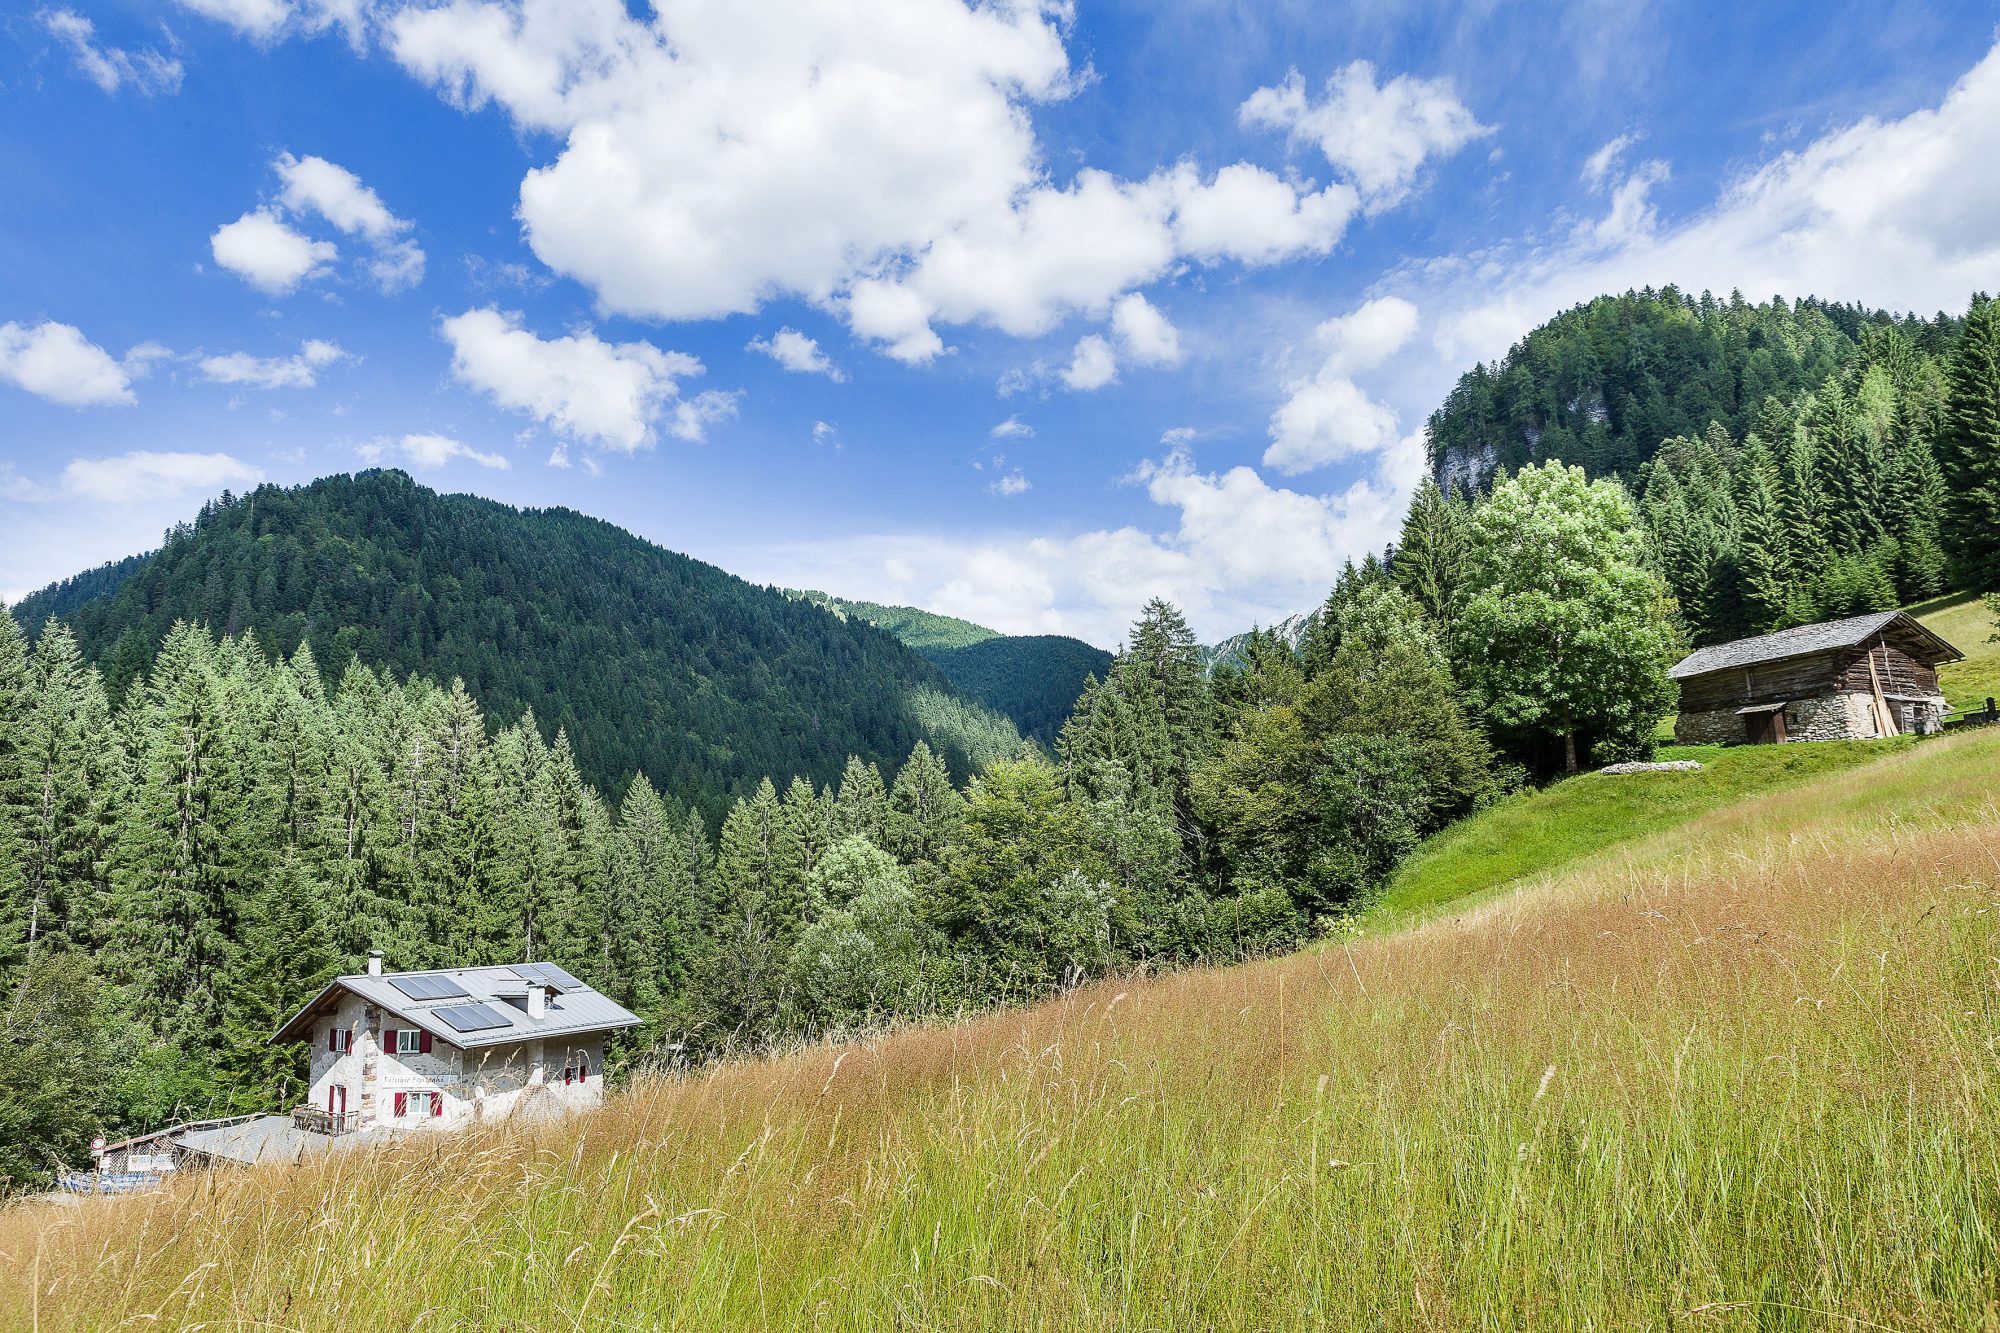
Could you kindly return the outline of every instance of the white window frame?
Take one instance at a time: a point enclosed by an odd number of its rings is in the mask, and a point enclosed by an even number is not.
[[[421,1053],[421,1035],[419,1029],[406,1028],[396,1030],[396,1049],[391,1053],[398,1055],[413,1055]]]
[[[432,1113],[431,1099],[441,1094],[425,1090],[408,1090],[405,1095],[405,1118],[420,1118],[429,1117]]]

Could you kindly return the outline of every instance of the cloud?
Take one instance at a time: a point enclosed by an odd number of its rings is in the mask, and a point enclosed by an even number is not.
[[[260,389],[301,388],[315,387],[318,371],[353,357],[335,343],[319,340],[309,340],[303,343],[299,353],[291,357],[263,358],[240,352],[205,357],[198,364],[204,378],[212,382]]]
[[[825,375],[836,383],[845,381],[846,375],[828,359],[814,339],[786,326],[767,339],[753,339],[745,348],[771,357],[789,372]]]
[[[1076,343],[1071,364],[1061,374],[1062,381],[1069,388],[1080,391],[1093,391],[1115,380],[1117,373],[1116,356],[1109,342],[1101,336],[1093,334],[1084,337]]]
[[[406,289],[422,281],[426,259],[424,252],[407,236],[414,224],[391,213],[377,193],[347,169],[315,155],[299,159],[288,152],[280,154],[274,165],[282,183],[280,202],[296,216],[304,217],[316,214],[345,234],[363,237],[375,252],[364,267],[384,290],[390,292]]]
[[[990,492],[1003,498],[1011,498],[1021,495],[1031,489],[1031,483],[1018,467],[992,483],[988,488]]]
[[[1613,200],[1603,221],[1544,244],[1531,240],[1411,267],[1392,281],[1430,311],[1438,364],[1417,390],[1434,401],[1469,363],[1501,355],[1519,337],[1560,310],[1605,292],[1673,283],[1687,290],[1742,291],[1753,299],[1808,295],[1921,313],[1962,308],[1971,291],[1992,288],[2000,271],[2000,177],[1990,167],[2000,156],[2000,46],[1994,47],[1933,106],[1893,119],[1864,118],[1743,172],[1708,207],[1678,221],[1661,222],[1645,198],[1645,171],[1612,185],[1615,154],[1607,156],[1602,184]]]
[[[147,96],[179,92],[185,73],[180,62],[151,49],[134,51],[99,46],[94,42],[95,30],[92,21],[66,8],[40,10],[36,16],[44,28],[70,51],[75,67],[107,94],[113,94],[126,85]]]
[[[1629,148],[1638,141],[1639,135],[1627,133],[1613,138],[1597,150],[1587,159],[1580,175],[1582,182],[1593,192],[1600,190],[1606,182],[1613,168]]]
[[[122,364],[89,340],[74,326],[48,321],[29,327],[11,321],[0,325],[0,382],[10,383],[49,401],[68,406],[123,405],[137,401],[130,388],[130,380],[150,367],[154,345],[144,343]]]
[[[1184,446],[1142,464],[1130,478],[1170,518],[1163,532],[1131,526],[1069,534],[946,535],[909,533],[743,548],[728,553],[725,563],[757,581],[804,587],[817,579],[885,604],[920,605],[1012,633],[1068,633],[1107,647],[1118,643],[1148,597],[1163,596],[1183,608],[1199,635],[1210,641],[1311,608],[1322,599],[1344,561],[1381,548],[1396,537],[1408,496],[1424,466],[1422,436],[1412,434],[1379,453],[1373,471],[1337,492],[1314,494],[1272,486],[1248,466],[1204,473]]]
[[[1172,366],[1180,363],[1182,356],[1178,332],[1165,316],[1142,295],[1134,293],[1119,300],[1113,307],[1111,326],[1125,360],[1139,366]]]
[[[197,14],[221,22],[256,41],[268,43],[293,30],[313,35],[335,27],[344,31],[350,43],[358,48],[364,40],[369,0],[243,0],[177,0],[182,7]]]
[[[1022,421],[1017,413],[1004,420],[989,430],[989,439],[1002,440],[1017,438],[1033,438],[1036,433],[1033,426]]]
[[[1288,399],[1275,411],[1269,424],[1271,443],[1262,458],[1265,465],[1290,475],[1348,458],[1381,450],[1396,440],[1401,419],[1395,409],[1371,397],[1354,382],[1352,375],[1376,368],[1406,346],[1417,330],[1420,314],[1412,303],[1397,297],[1384,297],[1368,302],[1347,315],[1320,324],[1314,339],[1323,352],[1320,364],[1310,377],[1292,384]]]
[[[703,374],[702,363],[687,354],[663,351],[646,342],[606,343],[589,330],[545,340],[522,327],[520,316],[488,307],[443,320],[440,331],[453,348],[453,375],[462,383],[485,393],[501,406],[525,413],[571,441],[628,454],[652,444],[657,428],[686,440],[702,440],[707,425],[735,413],[735,395],[710,391],[692,399],[681,399],[678,380]]]
[[[812,426],[811,437],[815,444],[832,444],[836,450],[844,447],[839,438],[838,428],[827,421],[817,419]]]
[[[1309,142],[1358,187],[1371,213],[1392,205],[1407,196],[1428,159],[1448,155],[1492,132],[1459,100],[1449,80],[1426,80],[1403,74],[1378,84],[1373,64],[1357,60],[1334,73],[1323,87],[1321,101],[1311,101],[1299,72],[1293,69],[1282,84],[1257,90],[1239,109],[1242,122],[1283,130],[1295,142]]]
[[[451,438],[435,434],[417,433],[395,438],[381,438],[359,447],[358,451],[362,458],[373,466],[388,458],[396,458],[417,469],[436,470],[457,459],[464,459],[490,469],[509,470],[512,464],[504,455],[482,452]],[[560,463],[553,456],[549,462],[560,467],[568,466],[566,454]]]
[[[384,292],[392,294],[417,285],[425,274],[425,252],[409,236],[414,224],[393,214],[374,191],[348,170],[316,155],[299,158],[287,152],[279,155],[272,164],[281,184],[277,204],[259,207],[217,230],[210,240],[216,261],[269,295],[287,295],[305,281],[325,275],[340,255],[333,242],[312,238],[291,224],[316,218],[367,244],[369,254],[360,267]]]
[[[62,473],[62,489],[70,495],[111,504],[122,504],[180,496],[191,491],[212,492],[223,487],[255,485],[263,479],[263,471],[226,453],[154,452],[141,450],[103,459],[74,459]]]
[[[316,241],[291,228],[275,211],[260,207],[219,228],[210,239],[215,261],[268,295],[287,295],[303,282],[324,272],[338,257],[337,248],[330,242]]]
[[[772,299],[798,298],[844,315],[853,333],[898,360],[917,365],[948,353],[941,326],[986,325],[1020,337],[1042,336],[1068,317],[1104,318],[1117,300],[1189,263],[1265,263],[1333,250],[1364,196],[1346,181],[1315,190],[1243,161],[1210,173],[1186,160],[1130,180],[1085,165],[1066,180],[1052,178],[1030,112],[1080,87],[1064,46],[1068,4],[775,0],[753,6],[669,5],[639,16],[618,0],[454,0],[449,4],[399,8],[381,24],[386,46],[406,69],[459,108],[501,107],[520,129],[562,136],[561,153],[523,179],[518,213],[526,240],[543,264],[588,286],[604,311],[652,319],[705,319],[755,312]],[[1432,84],[1400,79],[1378,88],[1366,79],[1368,130],[1402,131],[1414,119],[1421,156],[1479,128]],[[1352,147],[1340,159],[1373,172],[1376,159]]]

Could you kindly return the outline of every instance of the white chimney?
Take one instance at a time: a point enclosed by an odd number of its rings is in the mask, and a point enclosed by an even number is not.
[[[526,996],[526,1013],[531,1020],[540,1020],[545,1017],[546,1007],[546,988],[544,984],[532,981],[527,985]]]
[[[368,952],[367,973],[371,976],[381,976],[383,972],[383,966],[384,954],[382,950],[378,949]]]

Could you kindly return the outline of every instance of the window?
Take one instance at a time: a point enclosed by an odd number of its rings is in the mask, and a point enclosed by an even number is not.
[[[429,1033],[420,1030],[410,1029],[401,1029],[385,1035],[385,1048],[392,1053],[405,1055],[409,1054],[428,1053],[430,1048]]]
[[[394,1099],[396,1117],[437,1115],[442,1111],[441,1094],[426,1091],[396,1092]]]

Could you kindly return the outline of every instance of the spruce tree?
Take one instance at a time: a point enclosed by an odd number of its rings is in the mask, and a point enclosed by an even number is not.
[[[856,757],[849,757],[834,804],[833,825],[838,838],[862,837],[881,848],[889,843],[887,790],[878,769]]]
[[[1446,495],[1428,474],[1420,483],[1402,527],[1391,569],[1393,579],[1441,628],[1448,639],[1464,597],[1467,551],[1466,528],[1467,510],[1462,498]]]
[[[23,865],[27,817],[32,804],[26,754],[26,722],[32,690],[26,634],[0,602],[0,982],[24,959],[36,911]]]
[[[890,851],[910,865],[938,864],[963,812],[963,798],[951,782],[949,770],[925,742],[919,741],[899,773],[890,794],[891,826]]]
[[[120,825],[117,888],[119,970],[142,1015],[163,1040],[193,1054],[215,1049],[233,953],[243,884],[238,839],[247,819],[241,795],[227,691],[220,674],[217,645],[199,628],[179,623],[167,636],[137,706],[144,711],[145,748],[134,757],[136,788]]]
[[[84,665],[73,635],[61,624],[50,621],[35,649],[26,712],[21,721],[19,762],[25,779],[27,801],[20,827],[20,867],[27,901],[25,942],[31,948],[42,942],[89,945],[94,918],[107,909],[103,871],[111,797],[119,757],[100,678],[95,670]]]
[[[1982,592],[2000,589],[2000,303],[1981,295],[1974,298],[1948,367],[1947,419],[1938,450],[1949,492],[1946,516],[1947,553],[1959,582],[1967,588]]]
[[[268,1041],[278,1027],[335,974],[335,957],[327,914],[329,887],[313,873],[299,850],[285,849],[267,880],[249,897],[244,911],[243,938],[224,1004],[223,1042],[215,1060],[230,1109],[241,1112],[288,1110],[308,1088],[306,1052],[298,1043],[275,1047]]]

